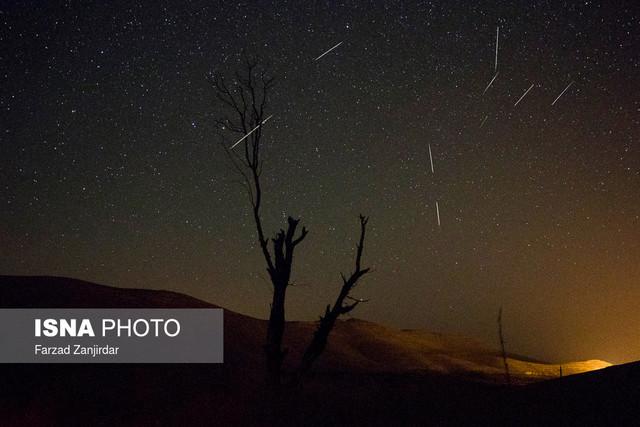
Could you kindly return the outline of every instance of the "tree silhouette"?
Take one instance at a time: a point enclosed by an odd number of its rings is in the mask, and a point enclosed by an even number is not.
[[[263,169],[262,149],[263,125],[271,116],[267,116],[268,100],[269,94],[274,84],[274,78],[269,75],[267,68],[254,59],[246,59],[242,70],[236,71],[231,86],[221,74],[210,77],[216,97],[230,114],[216,120],[218,131],[222,138],[222,144],[233,168],[239,175],[250,200],[259,245],[273,289],[272,301],[268,323],[265,350],[268,383],[274,385],[281,384],[282,366],[287,351],[283,348],[283,338],[285,327],[285,309],[286,291],[291,282],[292,269],[295,249],[306,238],[308,231],[304,226],[298,234],[299,219],[288,216],[286,229],[280,229],[270,241],[265,236],[262,218],[262,194],[261,177]],[[361,300],[353,299],[353,303],[345,306],[344,301],[351,298],[348,294],[361,277],[370,270],[360,268],[367,218],[360,216],[361,234],[356,257],[356,270],[348,280],[343,275],[344,284],[333,308],[327,311],[305,355],[303,366],[305,371],[309,369],[313,361],[320,355],[326,344],[327,338],[338,316],[352,310]],[[241,137],[234,145],[229,145],[224,135],[224,131],[230,131]]]
[[[505,346],[505,342],[503,334],[502,309],[502,307],[500,307],[497,320],[498,325],[498,329],[499,339],[501,347],[501,354],[503,361],[504,368],[506,381],[508,385],[511,385],[511,378],[509,368],[507,355]]]
[[[361,268],[361,261],[363,252],[366,229],[368,218],[360,215],[360,236],[356,251],[355,264],[355,269],[347,279],[341,272],[343,284],[340,292],[333,306],[327,305],[324,316],[321,316],[319,324],[315,332],[311,342],[305,351],[299,371],[299,380],[311,369],[312,365],[325,349],[329,335],[334,326],[336,321],[340,315],[348,313],[354,309],[361,302],[366,302],[366,300],[358,299],[351,297],[350,293],[354,287],[358,284],[359,279],[369,272],[370,268]],[[346,299],[353,302],[345,304]]]
[[[269,76],[264,67],[259,67],[257,61],[246,59],[244,71],[236,71],[233,87],[229,87],[223,76],[214,76],[212,80],[216,96],[231,112],[232,116],[226,116],[216,121],[220,128],[245,136],[244,142],[237,152],[222,143],[234,168],[242,178],[242,184],[248,192],[257,233],[258,242],[266,264],[273,291],[265,348],[268,379],[269,383],[279,383],[282,363],[286,353],[282,350],[282,343],[285,326],[285,302],[287,287],[289,286],[295,249],[307,236],[307,231],[304,227],[296,238],[299,220],[289,216],[286,230],[282,229],[271,239],[272,245],[271,251],[263,227],[261,215],[262,195],[261,178],[263,162],[261,158],[261,147],[263,132],[262,125],[265,119],[269,92],[274,85],[274,78]]]

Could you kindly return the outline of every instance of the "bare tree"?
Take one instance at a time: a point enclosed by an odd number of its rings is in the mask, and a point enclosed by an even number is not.
[[[270,241],[265,236],[261,212],[262,200],[261,176],[263,168],[262,149],[263,125],[267,119],[268,96],[275,80],[267,74],[266,68],[261,66],[254,60],[246,60],[243,70],[236,72],[231,85],[221,76],[213,76],[211,80],[217,98],[231,114],[216,120],[223,145],[234,169],[241,178],[241,182],[249,197],[257,233],[257,239],[266,265],[273,291],[270,314],[268,322],[265,349],[268,383],[275,385],[281,383],[282,365],[287,351],[283,348],[283,338],[285,327],[285,308],[286,292],[291,283],[291,276],[295,249],[304,240],[308,232],[304,226],[298,234],[299,219],[288,217],[286,230],[281,228]],[[360,216],[361,232],[356,258],[356,269],[348,280],[343,276],[343,287],[332,310],[327,307],[327,312],[306,353],[302,365],[307,371],[326,345],[327,338],[338,316],[354,309],[361,300],[352,299],[349,294],[358,281],[370,269],[361,269],[360,265],[367,222],[367,218]],[[242,137],[233,145],[228,144],[222,131],[230,131]],[[345,300],[350,300],[354,302],[345,306]]]
[[[265,347],[268,381],[274,384],[280,383],[281,369],[285,354],[282,345],[285,323],[285,301],[287,288],[290,284],[294,253],[297,246],[304,240],[308,233],[304,226],[296,237],[299,219],[288,217],[286,230],[282,229],[271,239],[271,249],[265,234],[261,215],[262,197],[261,177],[263,162],[261,156],[263,130],[262,125],[265,119],[269,93],[274,83],[273,77],[268,76],[265,67],[260,67],[257,61],[247,59],[243,72],[237,71],[231,87],[222,75],[211,77],[217,99],[231,112],[231,116],[226,116],[216,121],[219,129],[226,129],[245,137],[243,144],[235,151],[229,148],[223,139],[223,145],[234,169],[242,178],[241,184],[245,187],[250,200],[259,244],[273,289],[273,293]]]
[[[502,307],[500,307],[497,321],[498,325],[498,329],[499,337],[501,348],[501,354],[503,361],[506,381],[508,385],[511,385],[511,380],[506,350],[505,349],[505,341],[503,335],[502,312]]]
[[[353,298],[350,294],[353,289],[361,278],[371,270],[360,266],[363,252],[366,229],[368,218],[360,215],[360,235],[356,250],[355,265],[355,269],[348,278],[341,274],[343,284],[340,292],[333,306],[327,305],[324,316],[320,316],[320,321],[312,340],[304,353],[298,376],[299,380],[309,372],[316,359],[321,355],[325,348],[330,334],[339,316],[350,312],[361,302],[366,302],[366,300]],[[352,302],[344,304],[347,299]]]

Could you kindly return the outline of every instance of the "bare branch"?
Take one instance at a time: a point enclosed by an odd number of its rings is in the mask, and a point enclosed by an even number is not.
[[[302,242],[307,235],[308,234],[308,230],[303,226],[300,236],[297,239],[293,240],[292,244],[293,246],[297,246],[300,242]]]
[[[354,302],[365,303],[370,301],[369,299],[357,298],[352,297],[352,296],[349,295],[345,298],[354,301]]]
[[[364,247],[364,243],[368,219],[360,214],[360,235],[356,250],[355,263],[355,270],[348,278],[342,273],[340,273],[343,283],[340,291],[333,306],[327,305],[324,316],[320,317],[320,322],[315,332],[312,340],[305,352],[303,356],[303,360],[298,371],[298,382],[310,369],[314,362],[321,354],[324,350],[326,346],[328,338],[339,316],[349,313],[353,310],[362,302],[366,302],[366,300],[353,298],[349,295],[351,291],[362,277],[369,272],[369,268],[362,269],[361,264]],[[345,300],[351,300],[352,304],[345,304]]]

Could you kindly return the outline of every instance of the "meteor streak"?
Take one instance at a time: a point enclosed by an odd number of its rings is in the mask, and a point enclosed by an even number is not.
[[[498,75],[497,71],[496,73],[492,79],[486,87],[483,93],[483,96],[491,86],[497,77]]]
[[[429,151],[430,163],[432,173],[434,173],[434,167],[432,153],[430,143],[428,146]]]
[[[325,52],[321,55],[314,59],[315,62],[336,48],[344,42],[342,41],[340,42]]]
[[[495,70],[497,74],[498,59],[498,55],[499,37],[499,25],[496,30],[496,39],[495,58]]]
[[[518,105],[520,102],[528,93],[534,86],[534,84],[532,84],[524,93],[516,102],[514,105],[514,107]]]
[[[574,82],[573,80],[558,96],[552,103],[551,105],[552,107],[569,88]]]
[[[249,132],[241,138],[235,143],[233,145],[230,149],[232,149],[234,148],[241,142],[249,136],[256,130],[261,126],[267,122],[273,115],[271,115],[265,119],[259,124],[255,127]]]

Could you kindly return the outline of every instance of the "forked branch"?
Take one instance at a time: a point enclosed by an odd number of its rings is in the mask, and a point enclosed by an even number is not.
[[[309,372],[314,362],[323,352],[327,344],[328,338],[339,316],[350,312],[360,304],[369,301],[364,299],[355,298],[350,295],[351,291],[355,288],[359,280],[370,271],[370,269],[361,267],[362,258],[366,233],[366,228],[368,221],[367,217],[360,215],[360,237],[357,245],[354,270],[348,278],[342,272],[341,275],[343,284],[333,307],[327,304],[324,315],[320,317],[320,321],[311,342],[304,353],[302,362],[299,369],[298,377],[298,381]],[[347,299],[351,303],[345,303]]]

